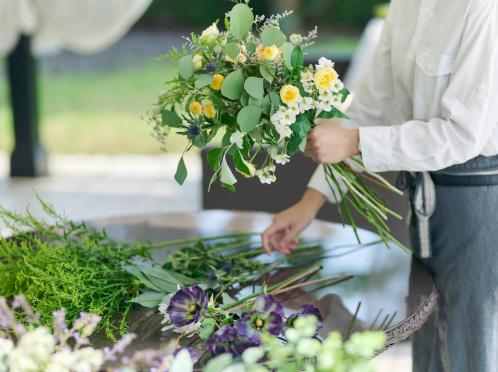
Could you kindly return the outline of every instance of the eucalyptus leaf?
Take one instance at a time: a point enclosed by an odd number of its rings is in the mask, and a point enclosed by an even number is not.
[[[271,67],[265,64],[261,64],[260,67],[260,73],[263,78],[271,84],[273,83],[276,70],[275,67]]]
[[[263,102],[263,98],[257,98],[249,97],[248,104],[249,105],[260,107],[262,107]]]
[[[207,86],[213,82],[213,76],[208,74],[201,74],[197,76],[197,80],[195,82],[195,87],[198,89],[205,88],[203,87]]]
[[[240,102],[243,107],[244,105],[244,107],[249,105],[249,99],[250,97],[248,93],[244,91],[241,96],[240,98]]]
[[[275,27],[269,27],[264,30],[263,31],[261,35],[262,41],[264,46],[267,47],[274,45],[278,47],[281,47],[284,42],[286,41],[286,37],[285,36],[279,28]]]
[[[284,64],[287,69],[291,71],[293,69],[292,64],[292,54],[294,49],[294,45],[292,43],[286,42],[282,45],[283,51],[283,56]]]
[[[163,124],[164,124],[170,127],[176,128],[180,128],[182,123],[182,121],[180,117],[173,111],[168,110],[164,110],[161,112],[162,120]]]
[[[235,37],[239,39],[243,39],[249,32],[252,28],[253,23],[254,19],[254,15],[248,4],[240,3],[235,5],[229,13],[230,17],[230,23],[229,25],[230,29],[230,33]]]
[[[255,129],[260,119],[262,112],[262,107],[253,106],[249,105],[250,106],[244,107],[241,109],[237,116],[237,121],[240,127],[243,132],[250,132]]]
[[[188,80],[192,78],[194,74],[194,65],[192,55],[188,55],[183,57],[182,57],[179,62],[179,73],[181,78],[185,80]]]
[[[225,52],[228,56],[234,59],[237,58],[240,53],[240,49],[237,43],[233,42],[231,42],[226,45]]]
[[[175,179],[179,185],[183,185],[188,175],[188,172],[184,161],[184,157],[182,156],[178,164],[177,169],[175,175]]]
[[[265,81],[261,78],[255,77],[249,77],[245,80],[244,87],[245,91],[251,96],[255,98],[261,98],[261,100],[264,96],[264,86],[263,81]]]
[[[149,308],[154,308],[158,306],[162,301],[165,296],[165,294],[160,292],[152,291],[147,291],[129,301],[135,303],[136,303],[144,307]]]
[[[266,95],[263,100],[262,105],[262,109],[264,114],[266,115],[270,115],[271,107],[271,101],[269,95]]]
[[[240,99],[241,95],[244,90],[244,78],[242,70],[236,70],[227,75],[222,84],[221,93],[227,98],[232,100],[236,100]]]

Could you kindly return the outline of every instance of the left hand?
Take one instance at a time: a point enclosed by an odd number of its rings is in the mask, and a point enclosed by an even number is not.
[[[348,158],[359,154],[359,129],[346,129],[341,126],[341,120],[335,119],[327,120],[327,124],[319,125],[312,131],[308,135],[308,139],[304,154],[313,159],[316,163],[323,164],[336,164]]]

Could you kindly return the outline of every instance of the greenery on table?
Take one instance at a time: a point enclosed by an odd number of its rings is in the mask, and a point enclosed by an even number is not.
[[[51,327],[53,312],[61,308],[65,309],[68,322],[71,323],[80,316],[80,312],[90,312],[100,316],[102,320],[99,326],[110,338],[114,338],[117,332],[123,334],[127,329],[126,318],[132,306],[131,299],[139,293],[139,281],[122,269],[123,262],[127,262],[133,256],[147,256],[147,250],[139,243],[131,244],[118,242],[111,239],[103,232],[96,231],[88,227],[83,223],[75,223],[62,217],[49,205],[40,200],[47,217],[53,219],[53,225],[36,218],[29,213],[22,215],[0,208],[0,217],[16,237],[0,240],[0,296],[10,298],[22,292],[27,300],[41,316],[40,320],[42,325]]]

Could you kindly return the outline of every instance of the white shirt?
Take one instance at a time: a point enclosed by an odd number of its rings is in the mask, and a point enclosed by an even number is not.
[[[392,0],[388,17],[386,21],[379,46],[367,77],[356,94],[347,116],[353,120],[344,122],[344,127],[359,128],[362,157],[365,166],[372,171],[434,171],[465,162],[479,155],[492,156],[498,153],[498,0]],[[321,165],[310,181],[309,187],[316,189],[334,201]]]

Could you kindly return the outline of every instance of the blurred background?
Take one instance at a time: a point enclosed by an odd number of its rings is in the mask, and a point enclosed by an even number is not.
[[[274,212],[296,202],[315,166],[301,158],[287,169],[275,187],[265,188],[255,182],[241,184],[241,194],[229,195],[217,188],[207,195],[203,182],[203,163],[201,155],[193,153],[187,160],[189,178],[182,188],[173,179],[179,155],[186,145],[180,137],[170,138],[167,153],[161,153],[143,118],[152,107],[165,81],[175,73],[166,62],[156,60],[157,56],[182,43],[182,35],[201,31],[217,19],[221,20],[232,4],[227,0],[196,1],[192,0],[90,0],[71,2],[64,0],[20,1],[0,0],[0,184],[0,206],[21,211],[29,205],[35,214],[39,212],[35,199],[35,192],[72,218],[81,219],[122,215],[177,211],[195,211],[205,208],[253,209]],[[323,56],[333,59],[350,89],[355,90],[367,70],[378,40],[387,8],[385,0],[250,0],[256,14],[270,14],[293,8],[294,12],[284,23],[285,31],[305,33],[316,25],[319,32],[318,42],[308,50],[307,60],[311,62]],[[403,345],[378,360],[380,371],[406,371],[410,369],[409,346]],[[289,188],[290,179],[299,181]],[[251,193],[251,199],[244,198],[244,193]]]

